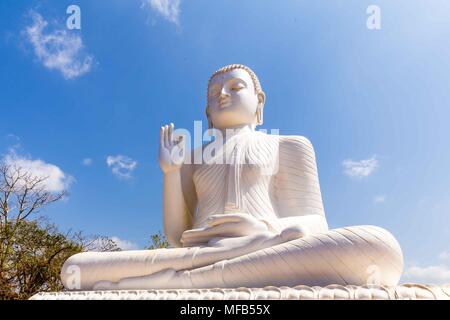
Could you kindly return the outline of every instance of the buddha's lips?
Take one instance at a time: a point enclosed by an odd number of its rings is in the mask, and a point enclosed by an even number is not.
[[[231,103],[229,99],[223,99],[219,101],[219,107],[222,108],[228,107],[230,104]]]

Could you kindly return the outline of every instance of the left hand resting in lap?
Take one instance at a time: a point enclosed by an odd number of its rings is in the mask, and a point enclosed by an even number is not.
[[[232,214],[228,214],[212,215],[207,221],[208,226],[203,228],[193,229],[185,231],[182,235],[181,241],[184,247],[207,243],[214,238],[231,238],[248,236],[262,234],[270,234],[267,225],[263,222],[248,214],[238,213],[234,213]]]

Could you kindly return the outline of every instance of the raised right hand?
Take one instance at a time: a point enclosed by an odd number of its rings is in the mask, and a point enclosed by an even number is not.
[[[174,128],[174,124],[172,122],[170,125],[166,125],[160,128],[160,139],[159,158],[160,166],[163,172],[166,173],[176,170],[179,170],[183,164],[185,155],[185,141],[183,136],[179,136],[176,140],[173,135]]]

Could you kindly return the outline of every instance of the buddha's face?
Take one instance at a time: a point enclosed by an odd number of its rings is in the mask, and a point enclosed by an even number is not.
[[[262,108],[264,103],[264,93],[256,93],[253,81],[249,73],[243,69],[234,69],[227,72],[218,74],[211,79],[208,90],[208,104],[209,108],[208,113],[214,127],[220,129],[231,128],[243,125],[256,124],[256,114],[258,107]]]

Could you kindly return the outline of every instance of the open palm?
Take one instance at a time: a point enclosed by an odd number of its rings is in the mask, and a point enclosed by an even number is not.
[[[159,159],[161,168],[164,173],[167,173],[171,171],[180,169],[184,161],[185,153],[185,144],[184,137],[180,136],[174,139],[174,125],[172,122],[170,125],[166,125],[160,128],[160,140]]]

